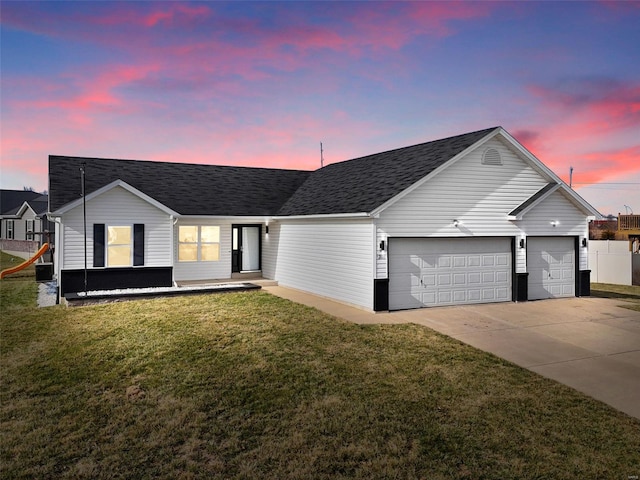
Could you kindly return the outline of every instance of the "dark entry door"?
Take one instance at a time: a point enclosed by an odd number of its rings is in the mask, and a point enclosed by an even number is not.
[[[232,272],[236,272],[257,271],[261,269],[260,259],[261,241],[261,225],[234,225],[232,228]]]

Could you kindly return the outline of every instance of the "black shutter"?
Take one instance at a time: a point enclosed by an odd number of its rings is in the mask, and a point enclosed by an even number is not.
[[[134,237],[133,244],[134,246],[133,263],[134,266],[139,266],[144,265],[144,224],[134,224]]]
[[[93,224],[93,267],[105,267],[105,224]]]

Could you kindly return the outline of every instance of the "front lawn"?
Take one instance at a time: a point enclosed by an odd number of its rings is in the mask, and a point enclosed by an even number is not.
[[[591,283],[591,295],[595,297],[612,298],[623,300],[619,305],[619,306],[640,312],[640,286],[632,286],[611,284],[599,283]]]
[[[1,478],[131,478],[320,479],[353,478],[442,479],[621,478],[640,474],[640,422],[577,392],[428,329],[413,325],[356,326],[261,291],[134,301],[70,309],[61,306],[35,309],[34,279],[28,277],[2,282],[1,338],[0,474]],[[19,299],[31,292],[31,304]]]

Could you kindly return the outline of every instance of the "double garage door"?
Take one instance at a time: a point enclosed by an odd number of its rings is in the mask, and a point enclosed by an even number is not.
[[[434,239],[416,238],[389,238],[389,309],[394,310],[434,306],[457,305],[511,301],[513,271],[512,238],[475,238],[471,239],[449,238]],[[545,298],[574,295],[575,289],[574,271],[574,257],[573,238],[543,237],[529,239],[527,247],[527,269],[529,273],[528,299]]]

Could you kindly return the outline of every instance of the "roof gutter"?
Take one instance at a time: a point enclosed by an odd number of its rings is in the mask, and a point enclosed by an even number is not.
[[[338,219],[361,218],[370,218],[373,216],[366,212],[358,212],[354,213],[327,214],[300,215],[282,216],[275,216],[271,218],[274,220],[293,220],[316,219]]]

